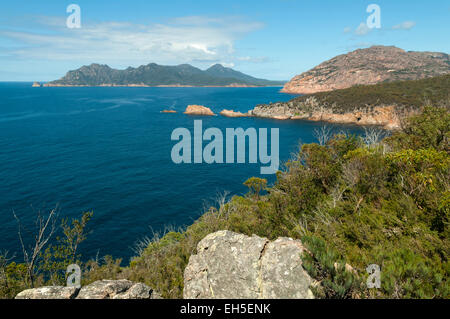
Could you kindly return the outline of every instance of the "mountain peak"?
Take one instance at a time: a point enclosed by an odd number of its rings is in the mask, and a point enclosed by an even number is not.
[[[213,65],[206,70],[215,70],[215,69],[219,70],[224,69],[228,69],[221,64],[217,63]]]

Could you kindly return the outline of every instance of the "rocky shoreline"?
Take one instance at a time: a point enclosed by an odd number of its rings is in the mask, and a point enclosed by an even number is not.
[[[226,117],[236,118],[245,117],[251,117],[268,118],[278,120],[303,120],[341,124],[353,124],[365,126],[381,126],[385,129],[390,130],[395,130],[401,128],[401,119],[412,114],[414,112],[400,112],[395,105],[378,106],[358,109],[351,112],[347,112],[339,113],[332,109],[318,105],[314,97],[310,97],[303,103],[299,105],[292,101],[258,105],[253,109],[245,113],[226,109],[222,110],[219,114]],[[183,114],[191,115],[212,116],[216,115],[210,108],[200,105],[189,105]],[[176,111],[163,110],[161,113],[176,113]]]
[[[284,103],[275,103],[264,105],[259,105],[247,113],[250,116],[265,118],[270,118],[280,120],[297,120],[320,121],[332,123],[347,124],[353,124],[365,126],[373,125],[382,127],[389,130],[393,130],[400,129],[401,125],[401,119],[406,116],[411,115],[411,112],[404,114],[397,109],[396,105],[384,105],[365,108],[361,108],[348,112],[338,113],[330,107],[325,107],[317,104],[316,100],[312,97],[302,104],[298,105],[291,101]]]

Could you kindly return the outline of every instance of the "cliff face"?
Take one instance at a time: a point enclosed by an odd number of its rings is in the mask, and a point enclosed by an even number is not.
[[[450,73],[450,57],[447,53],[425,52],[407,52],[401,49],[391,46],[374,46],[366,49],[359,49],[347,54],[337,56],[327,61],[308,71],[296,76],[284,86],[282,92],[300,94],[308,94],[347,88],[357,85],[364,85],[405,80],[416,80]]]

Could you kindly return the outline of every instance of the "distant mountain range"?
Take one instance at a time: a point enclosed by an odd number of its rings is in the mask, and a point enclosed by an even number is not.
[[[194,67],[188,64],[184,64],[175,66],[167,66],[151,63],[136,68],[130,67],[124,70],[119,70],[111,68],[107,65],[93,64],[68,72],[65,76],[60,79],[44,84],[44,86],[230,86],[234,87],[257,86],[282,86],[286,81],[273,81],[256,78],[230,68],[225,67],[220,64],[216,64],[205,70]]]
[[[415,80],[443,75],[450,73],[450,57],[447,53],[405,51],[399,48],[392,46],[374,46],[364,49],[359,49],[346,54],[340,55],[322,63],[314,68],[308,71],[296,76],[284,86],[283,91],[287,93],[307,94],[348,88],[357,85],[369,85],[384,82],[389,82],[407,80]]]

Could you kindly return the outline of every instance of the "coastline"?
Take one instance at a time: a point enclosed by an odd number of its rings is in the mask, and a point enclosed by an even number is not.
[[[283,85],[252,85],[240,84],[218,85],[182,85],[178,84],[168,85],[156,85],[134,84],[128,84],[124,85],[112,84],[88,85],[77,85],[57,84],[46,83],[39,86],[42,87],[157,87],[161,88],[162,87],[168,87],[173,88],[177,87],[182,88],[209,88],[207,87],[216,88],[224,87],[227,88],[250,88],[271,87],[283,87]]]

